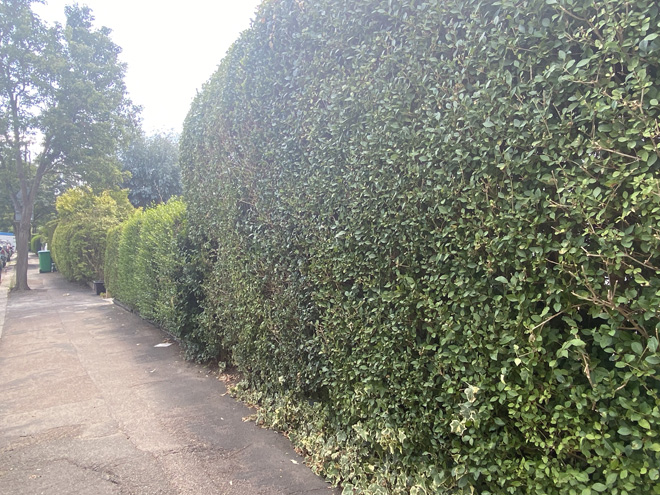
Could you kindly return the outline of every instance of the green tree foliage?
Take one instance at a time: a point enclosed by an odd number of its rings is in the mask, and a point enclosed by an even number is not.
[[[57,216],[55,218],[39,226],[38,230],[36,235],[40,237],[42,246],[45,244],[52,244],[52,241],[55,229],[57,228],[59,222]]]
[[[124,182],[124,187],[129,188],[129,198],[135,207],[145,207],[166,202],[173,196],[181,195],[181,188],[178,145],[178,135],[157,134],[152,136],[141,136],[133,142],[121,157],[123,169],[130,173],[130,178]]]
[[[185,236],[185,205],[181,200],[173,199],[167,203],[139,212],[122,224],[110,230],[108,234],[105,263],[106,278],[106,287],[114,297],[138,311],[142,317],[155,322],[172,333],[178,333],[180,319],[178,305],[178,301],[184,288],[180,285],[183,257],[178,245]]]
[[[243,371],[256,398],[276,406],[271,423],[292,429],[291,438],[310,452],[314,466],[358,493],[627,494],[660,493],[659,313],[660,301],[660,122],[660,18],[657,1],[487,0],[320,0],[315,2],[287,0],[264,3],[250,30],[238,40],[190,109],[182,141],[182,165],[193,243],[208,263],[197,321],[209,348],[224,347]]]
[[[96,196],[89,188],[76,188],[68,191],[59,197],[56,203],[59,220],[52,239],[52,254],[59,271],[69,280],[85,282],[95,280],[103,280],[107,234],[109,229],[123,221],[133,214],[134,210],[128,199],[126,191],[105,191]]]
[[[3,176],[2,185],[10,197],[17,219],[17,289],[27,289],[27,258],[31,223],[38,192],[45,176],[52,175],[70,185],[85,183],[103,187],[117,185],[121,180],[117,151],[134,126],[134,108],[127,97],[123,80],[125,67],[118,59],[120,49],[110,40],[110,30],[106,28],[94,29],[92,12],[87,7],[71,6],[66,8],[66,26],[47,27],[31,10],[32,0],[6,0],[0,4],[0,170]]]
[[[13,231],[14,227],[14,214],[11,201],[9,194],[5,188],[0,188],[0,231],[7,232]]]

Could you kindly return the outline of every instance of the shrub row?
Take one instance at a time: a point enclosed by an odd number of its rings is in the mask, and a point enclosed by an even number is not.
[[[103,280],[103,272],[107,230],[129,217],[134,209],[128,200],[127,191],[105,191],[97,195],[89,188],[77,188],[68,191],[56,199],[56,206],[59,220],[54,232],[51,247],[53,258],[60,272],[69,280],[84,282],[95,280]]]
[[[181,238],[185,236],[185,204],[180,200],[170,200],[169,202],[143,211],[139,209],[130,219],[110,230],[107,235],[107,246],[105,254],[105,285],[112,296],[137,311],[143,317],[160,325],[168,331],[176,332],[178,327],[177,304],[180,290],[178,281],[183,256],[179,248]]]
[[[223,353],[243,370],[252,396],[272,406],[271,423],[291,430],[292,439],[308,450],[317,469],[362,493],[456,493],[621,494],[660,493],[659,309],[660,305],[660,72],[660,18],[657,1],[509,0],[283,0],[263,4],[251,28],[235,44],[190,109],[182,140],[183,172],[189,209],[191,243],[201,264],[194,337],[200,358]]]

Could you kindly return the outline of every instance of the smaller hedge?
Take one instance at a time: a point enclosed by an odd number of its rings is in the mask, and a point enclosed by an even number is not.
[[[128,217],[134,209],[128,200],[127,191],[105,191],[98,195],[88,188],[79,188],[68,191],[58,198],[56,204],[59,218],[59,222],[52,239],[52,254],[59,271],[69,280],[84,282],[103,279],[104,258],[106,249],[106,239],[108,230]]]
[[[144,318],[153,321],[169,331],[176,332],[178,319],[176,309],[179,289],[177,280],[181,271],[181,256],[179,248],[180,239],[185,232],[185,204],[179,200],[172,200],[166,204],[137,213],[121,225],[109,231],[107,237],[105,271],[107,275],[106,286],[112,296],[134,309]]]
[[[43,242],[42,240],[42,236],[39,234],[35,234],[32,238],[30,242],[30,249],[33,253],[37,253],[41,250]]]

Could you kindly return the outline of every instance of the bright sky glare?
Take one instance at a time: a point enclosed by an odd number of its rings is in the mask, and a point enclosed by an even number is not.
[[[44,21],[64,23],[64,6],[76,3],[89,6],[96,20],[95,27],[105,26],[111,29],[113,41],[122,48],[121,60],[128,65],[125,81],[132,101],[142,107],[143,129],[148,135],[158,132],[180,132],[191,103],[197,92],[213,73],[231,45],[245,29],[249,28],[260,0],[48,0],[46,5],[33,4],[34,10]]]

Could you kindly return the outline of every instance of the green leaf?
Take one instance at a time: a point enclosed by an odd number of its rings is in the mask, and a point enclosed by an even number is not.
[[[618,473],[614,472],[612,472],[608,474],[606,478],[606,484],[609,486],[613,486],[616,481],[618,477]]]
[[[625,426],[621,426],[617,431],[620,435],[627,436],[631,435],[632,432],[629,427]]]
[[[582,347],[586,346],[586,344],[582,339],[578,338],[574,338],[567,342],[566,346],[569,347],[573,346],[578,347]]]
[[[649,356],[645,358],[645,362],[652,365],[656,365],[660,364],[660,356]]]

